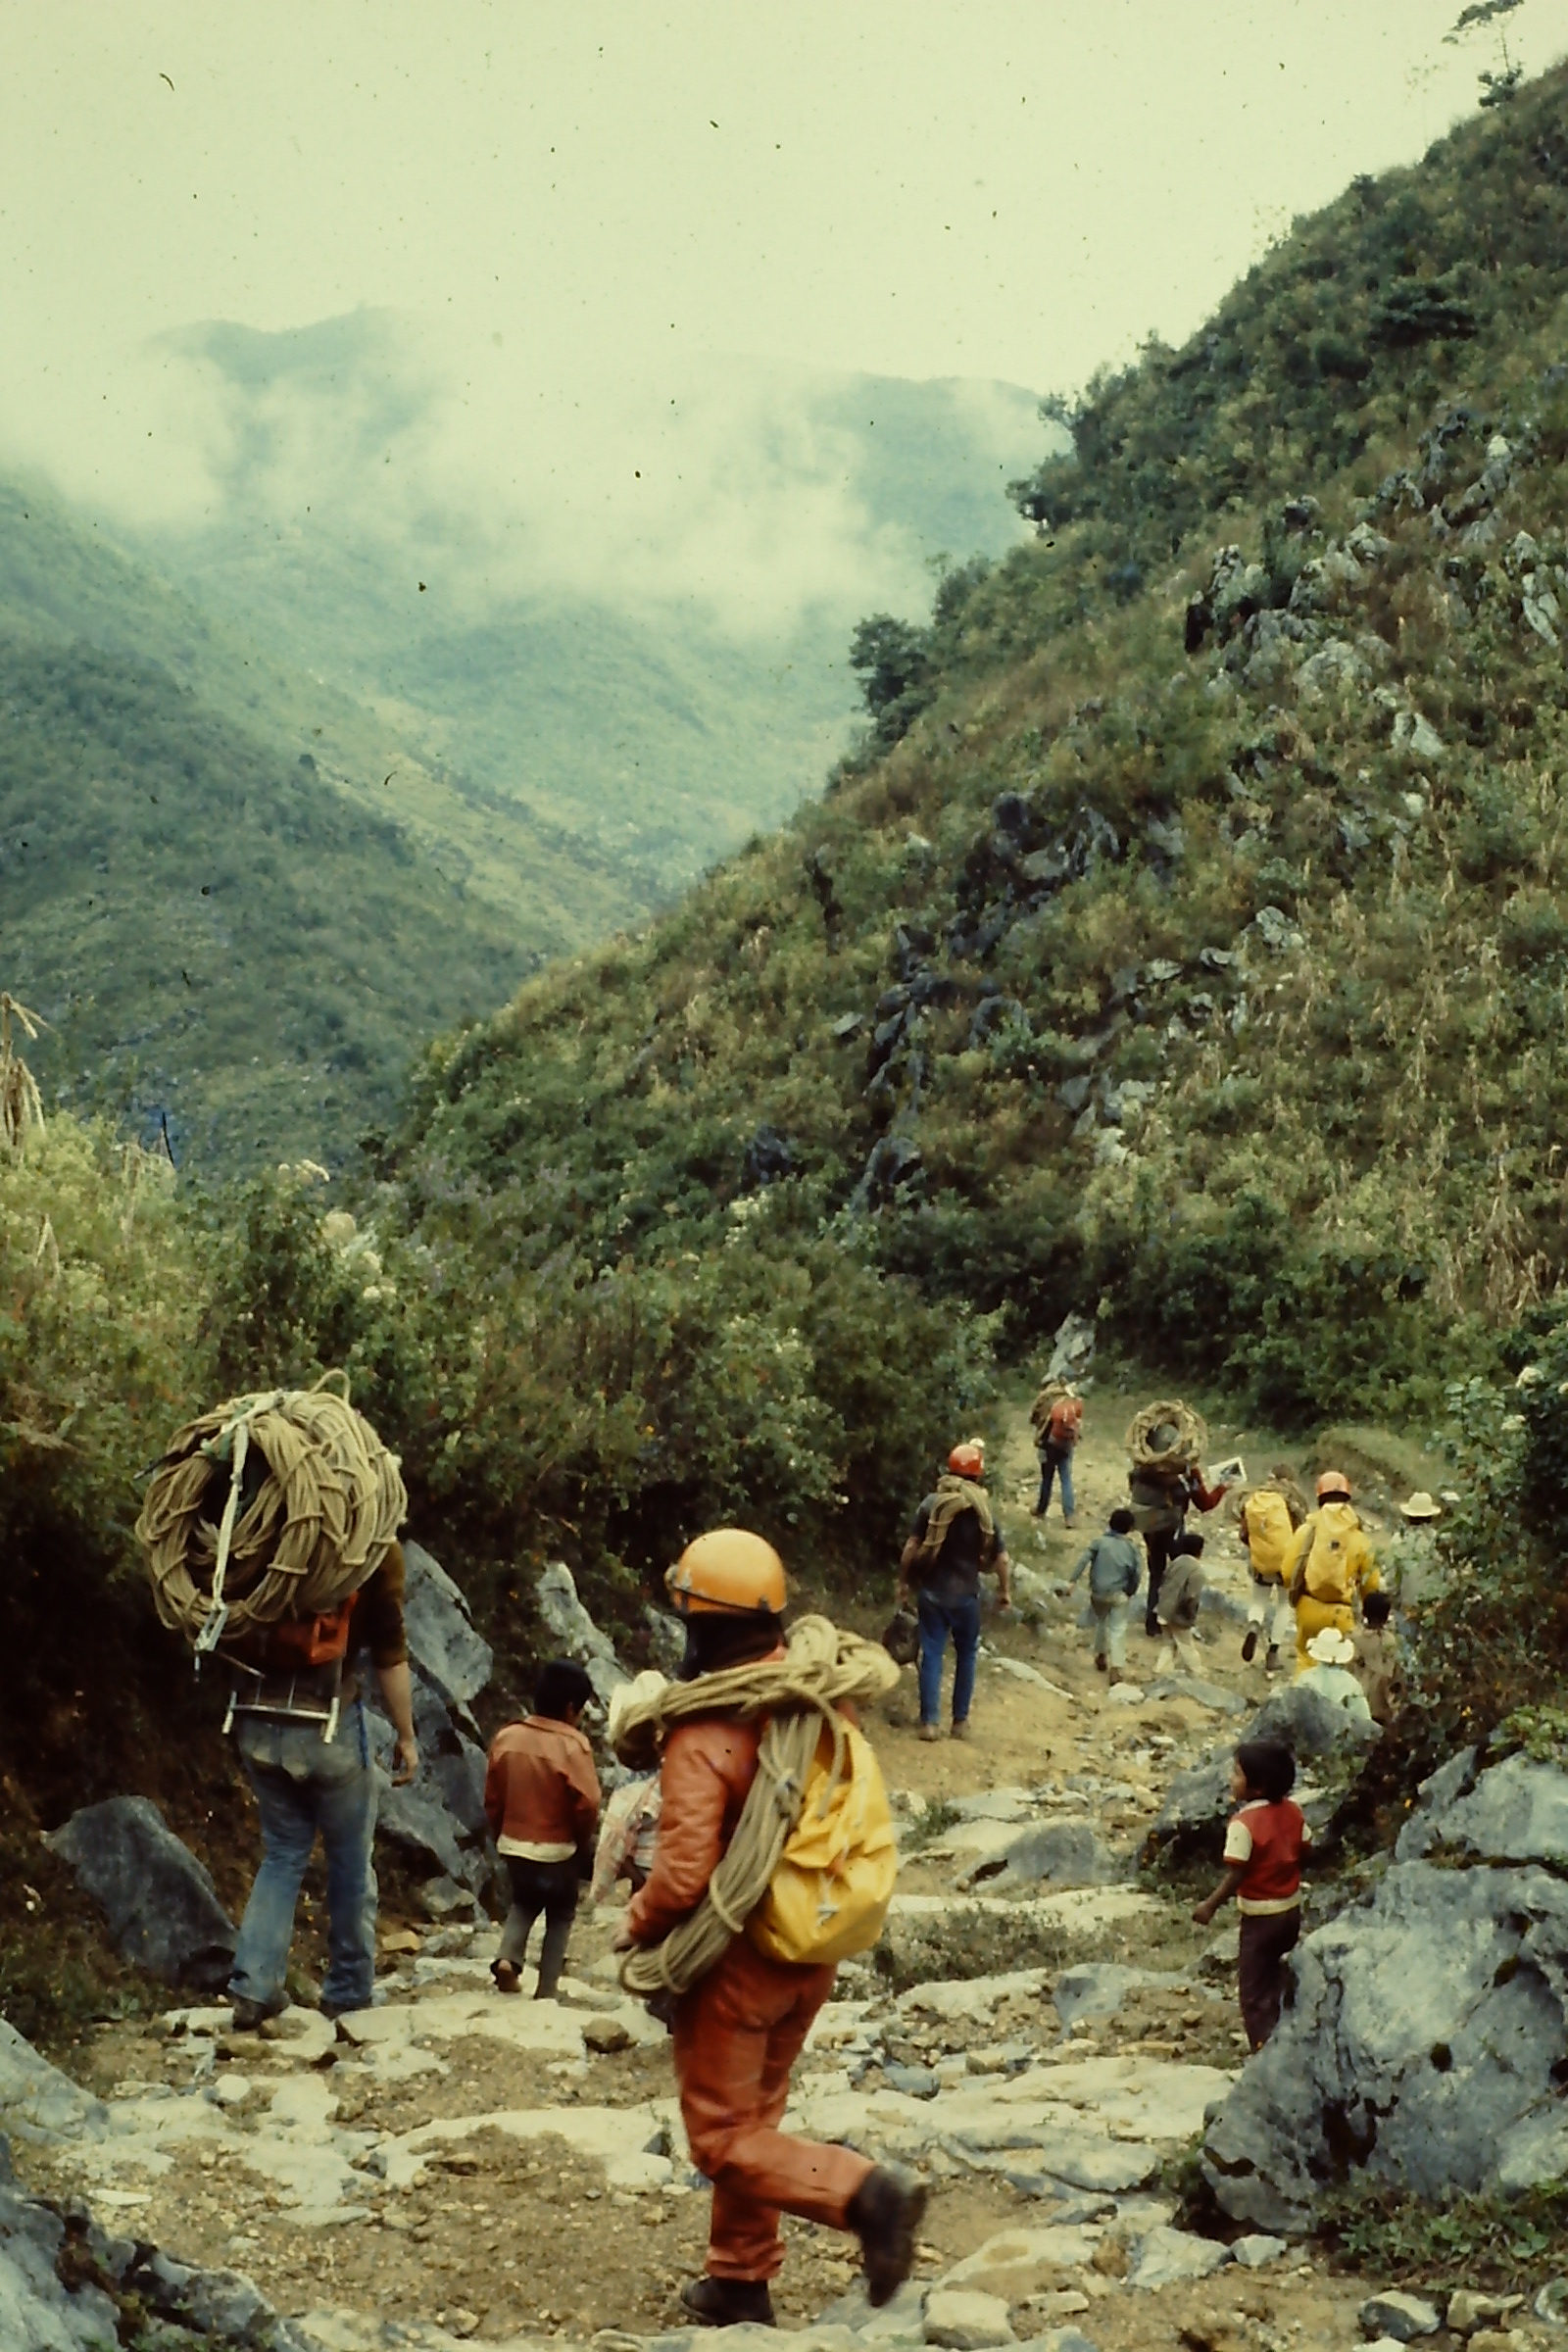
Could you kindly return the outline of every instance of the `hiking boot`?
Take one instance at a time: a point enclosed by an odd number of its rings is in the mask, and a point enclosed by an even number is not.
[[[1121,1670],[1111,1667],[1108,1671],[1108,1686],[1113,1687],[1120,1685],[1125,1679]]]
[[[502,1994],[516,1995],[520,1993],[520,1972],[516,1965],[511,1961],[498,1958],[490,1964],[490,1970],[497,1988]]]
[[[1107,1659],[1102,1655],[1097,1655],[1095,1659],[1096,1670],[1102,1673],[1107,1672]]]
[[[1148,1639],[1156,1640],[1161,1638],[1161,1630],[1156,1620],[1150,1618],[1146,1618],[1144,1631]]]
[[[330,2002],[323,2000],[318,2004],[319,2015],[331,2022],[335,2022],[343,2016],[356,2014],[369,2009],[374,2003],[369,1996],[365,1999],[342,2002]]]
[[[1077,1523],[1075,1515],[1064,1514],[1062,1523],[1064,1528],[1069,1531],[1075,1529]]]
[[[943,1736],[940,1724],[922,1722],[919,1728],[918,1738],[923,1741],[932,1741],[939,1740]]]
[[[1267,1674],[1277,1674],[1281,1669],[1279,1646],[1271,1644],[1268,1648],[1265,1656],[1264,1669]]]
[[[1244,1639],[1241,1651],[1241,1656],[1244,1663],[1250,1664],[1255,1656],[1259,1635],[1256,1626],[1250,1628]]]
[[[234,2032],[258,2032],[264,2024],[281,2014],[289,2005],[287,1994],[279,1990],[264,2000],[236,1996],[232,2003],[231,2027]]]
[[[877,2165],[865,2179],[848,2205],[846,2218],[859,2239],[868,2300],[874,2308],[886,2304],[909,2276],[915,2259],[918,2232],[927,2200],[927,2185],[903,2165]]]
[[[776,2323],[768,2282],[715,2278],[708,2275],[687,2282],[680,2290],[679,2299],[685,2310],[702,2324],[716,2327],[748,2325],[773,2327]]]
[[[956,1740],[969,1740],[972,1736],[970,1721],[966,1718],[961,1720],[955,1720],[952,1725],[952,1737]]]

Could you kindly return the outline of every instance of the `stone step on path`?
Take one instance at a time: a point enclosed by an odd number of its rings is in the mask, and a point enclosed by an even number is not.
[[[1156,1931],[1167,1904],[1125,1880],[1061,1886],[1044,1864],[1058,1855],[1082,1878],[1131,1858],[1098,1825],[1157,1801],[1150,1792],[1212,1735],[1158,1730],[1117,1715],[1105,1747],[1029,1788],[997,1787],[956,1800],[957,1828],[919,1850],[915,1873],[940,1886],[907,1886],[896,1899],[892,1933],[959,1915],[1070,1938],[1091,1957],[1071,1968],[1022,1967],[967,1979],[939,1973],[897,1993],[865,1963],[847,1968],[798,2069],[791,2120],[918,2163],[942,2191],[973,2188],[1016,2217],[932,2254],[888,2311],[872,2315],[858,2290],[820,2306],[796,2352],[893,2352],[929,2343],[961,2352],[1022,2341],[1048,2352],[1124,2352],[1135,2311],[1158,2303],[1162,2342],[1199,2314],[1236,2307],[1238,2325],[1259,2322],[1258,2296],[1317,2298],[1311,2334],[1328,2343],[1354,2341],[1356,2292],[1305,2274],[1284,2239],[1255,2232],[1230,2248],[1181,2230],[1161,2175],[1191,2141],[1236,2070],[1115,2040],[1113,2023],[1129,2002],[1230,2003],[1193,1972],[1135,1967],[1113,1957],[1126,1932]],[[664,2036],[617,1988],[607,1953],[565,1983],[562,2006],[497,1997],[485,1967],[496,1931],[440,1924],[416,1939],[385,2004],[332,2026],[311,2012],[289,2012],[261,2037],[230,2037],[224,2010],[172,2012],[166,2036],[183,2080],[123,2082],[101,2104],[31,2079],[24,2097],[68,2127],[71,2176],[125,2226],[178,2243],[177,2188],[210,2163],[239,2213],[260,2192],[280,2229],[346,2244],[365,2226],[390,2248],[411,2201],[450,2170],[465,2180],[451,2223],[422,2224],[429,2263],[394,2313],[326,2292],[288,2325],[315,2351],[517,2352],[562,2336],[492,2329],[462,2299],[468,2273],[466,2224],[502,2149],[549,2141],[588,2168],[611,2211],[659,2217],[670,2198],[698,2199],[667,2074],[642,2095]],[[979,2299],[995,2335],[960,2337],[954,2298]],[[956,1877],[993,1857],[1006,1886],[963,1893]],[[676,2327],[626,2340],[694,2352],[703,2336]],[[612,2104],[592,2088],[617,2050],[626,2075]],[[521,2068],[532,2089],[527,2099],[496,2094]],[[1110,2047],[1087,2047],[1083,2035],[1110,2027]],[[1138,1758],[1143,1781],[1122,1778],[1121,1754]],[[924,1808],[906,1798],[900,1816],[913,1826]]]

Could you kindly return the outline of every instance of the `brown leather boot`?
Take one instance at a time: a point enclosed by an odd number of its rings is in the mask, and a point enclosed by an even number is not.
[[[719,2327],[743,2325],[773,2327],[776,2323],[767,2280],[741,2280],[706,2276],[686,2283],[680,2290],[679,2300],[688,2313],[705,2325]]]
[[[879,2165],[868,2175],[847,2207],[847,2220],[860,2241],[868,2301],[875,2308],[887,2303],[911,2273],[915,2258],[917,2238],[927,2200],[927,2185],[902,2165]]]

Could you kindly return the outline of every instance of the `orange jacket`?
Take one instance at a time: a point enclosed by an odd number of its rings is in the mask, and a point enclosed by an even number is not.
[[[530,1843],[586,1846],[592,1841],[600,1805],[600,1790],[589,1742],[582,1731],[555,1718],[533,1716],[504,1728],[492,1742],[488,1756],[484,1803],[492,1834]]]
[[[636,1942],[658,1942],[698,1905],[734,1833],[756,1774],[763,1723],[758,1720],[742,1723],[717,1715],[681,1723],[669,1734],[661,1772],[662,1807],[654,1865],[647,1882],[628,1906],[627,1929]]]

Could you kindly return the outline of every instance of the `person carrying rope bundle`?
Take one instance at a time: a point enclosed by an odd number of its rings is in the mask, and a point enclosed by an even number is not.
[[[300,1886],[318,1835],[326,1857],[329,1963],[318,2005],[328,2019],[369,2006],[373,1991],[377,1892],[372,1853],[378,1790],[362,1693],[366,1650],[395,1736],[393,1786],[411,1783],[418,1766],[404,1614],[405,1561],[396,1534],[408,1504],[397,1462],[347,1399],[318,1389],[241,1396],[180,1431],[152,1477],[138,1524],[160,1620],[191,1640],[197,1661],[215,1655],[233,1677],[226,1718],[260,1813],[263,1852],[237,1940],[229,1986],[235,2030],[254,2031],[289,2005],[284,1982]]]
[[[968,1740],[981,1628],[980,1576],[992,1572],[998,1579],[1000,1609],[1010,1612],[1011,1563],[985,1486],[984,1450],[978,1440],[956,1445],[934,1492],[921,1502],[900,1559],[896,1598],[900,1609],[906,1606],[912,1587],[918,1587],[920,1740],[934,1742],[942,1738],[940,1715],[943,1666],[948,1640],[953,1640],[956,1663],[952,1701],[952,1734],[956,1739]]]
[[[621,1981],[670,2014],[682,2115],[693,2161],[713,2184],[707,2271],[681,2290],[684,2308],[705,2325],[774,2324],[770,2282],[782,2265],[781,2211],[858,2236],[870,2302],[884,2304],[911,2271],[926,2190],[913,2173],[781,2131],[793,2065],[834,1983],[837,1959],[875,1940],[890,1899],[897,1857],[881,1776],[851,1716],[851,1702],[890,1690],[898,1673],[884,1651],[809,1617],[784,1635],[785,1570],[772,1545],[747,1530],[718,1529],[694,1541],[665,1580],[689,1640],[679,1680],[612,1713],[612,1738],[621,1761],[636,1766],[662,1745],[661,1817],[652,1873],[632,1900],[615,1945],[628,1954]],[[822,1869],[808,1869],[814,1843]]]
[[[1145,1541],[1149,1573],[1146,1600],[1145,1632],[1150,1639],[1160,1639],[1159,1599],[1161,1584],[1179,1538],[1185,1533],[1187,1513],[1194,1505],[1203,1514],[1215,1509],[1228,1490],[1223,1483],[1209,1488],[1200,1464],[1207,1434],[1201,1418],[1182,1401],[1160,1401],[1144,1408],[1130,1424],[1125,1442],[1129,1455],[1129,1494],[1137,1531]]]

